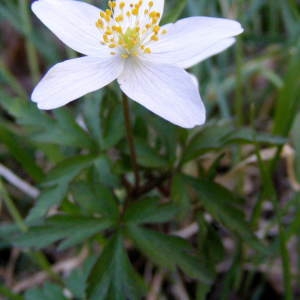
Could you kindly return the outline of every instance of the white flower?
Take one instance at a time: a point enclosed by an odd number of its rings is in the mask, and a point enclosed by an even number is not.
[[[219,53],[234,43],[234,37],[243,31],[239,23],[233,20],[205,17],[193,17],[182,19],[175,23],[162,26],[158,25],[163,12],[164,0],[124,0],[108,1],[108,9],[104,11],[82,1],[68,0],[37,0],[32,5],[32,10],[41,21],[63,42],[76,51],[86,56],[65,61],[52,67],[35,88],[32,94],[32,99],[40,109],[53,109],[64,105],[86,94],[99,89],[117,79],[123,92],[129,97],[156,114],[177,125],[188,128],[203,124],[205,120],[205,109],[200,97],[197,87],[188,73],[184,70],[214,54]]]

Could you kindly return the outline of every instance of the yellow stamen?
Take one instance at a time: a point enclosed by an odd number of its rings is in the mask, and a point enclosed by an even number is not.
[[[131,56],[137,56],[140,54],[151,54],[151,47],[147,46],[149,42],[154,42],[158,41],[161,34],[166,34],[167,32],[164,28],[162,31],[159,22],[161,16],[160,12],[156,11],[154,5],[154,1],[145,0],[133,1],[128,3],[124,1],[119,2],[117,8],[117,2],[113,0],[108,0],[108,7],[105,11],[101,11],[99,19],[95,23],[96,27],[99,28],[102,36],[100,43],[112,49],[117,48],[121,51],[114,51],[110,52],[111,56],[117,54],[126,59]]]

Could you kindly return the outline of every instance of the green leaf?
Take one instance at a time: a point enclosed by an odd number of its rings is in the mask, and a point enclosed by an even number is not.
[[[73,116],[65,108],[61,108],[54,111],[56,117],[55,122],[51,128],[51,130],[48,128],[41,132],[34,135],[34,140],[38,142],[45,143],[50,143],[68,146],[72,146],[82,148],[87,148],[93,150],[95,147],[94,141],[92,139],[77,123]]]
[[[300,59],[299,61],[300,47],[298,42],[298,45],[291,51],[292,55],[290,57],[284,81],[284,85],[279,92],[278,99],[276,102],[276,109],[275,113],[273,133],[277,135],[287,136],[292,126],[298,111],[299,105],[300,88],[299,84],[300,76]]]
[[[160,155],[159,156],[158,152],[150,147],[147,142],[146,142],[141,139],[135,139],[135,144],[137,153],[137,157],[138,163],[142,166],[150,168],[165,168],[168,166],[168,162]]]
[[[198,225],[199,229],[197,238],[198,242],[198,247],[199,251],[203,257],[203,259],[206,263],[208,267],[214,269],[215,265],[221,262],[224,258],[225,253],[222,239],[219,235],[213,224],[208,224],[205,220],[203,215],[199,213],[197,217]]]
[[[158,198],[150,198],[142,199],[130,205],[126,211],[124,217],[124,221],[127,223],[133,223],[137,224],[148,223],[164,223],[169,221],[175,217],[178,212],[178,208],[173,204],[160,204]]]
[[[0,97],[0,105],[6,109],[8,113],[15,117],[17,122],[27,128],[31,133],[31,137],[35,142],[77,147],[82,148],[87,148],[92,150],[95,148],[95,144],[93,140],[86,131],[83,130],[77,123],[75,119],[66,108],[61,108],[54,111],[56,119],[52,119],[45,113],[38,109],[34,103],[17,98],[10,99],[10,101],[5,101],[5,98]]]
[[[101,89],[98,93],[94,93],[86,96],[85,97],[84,101],[81,101],[81,103],[82,111],[85,123],[90,133],[94,139],[98,144],[99,144],[100,148],[103,142],[103,136],[102,132],[101,123],[100,113],[103,95],[103,93]]]
[[[219,150],[230,144],[247,144],[264,143],[274,145],[282,145],[288,141],[284,138],[279,136],[275,136],[267,133],[263,133],[257,132],[250,128],[244,128],[238,129],[233,127],[231,123],[217,122],[219,123],[208,124],[204,127],[196,134],[194,135],[188,143],[183,154],[183,162],[190,161],[198,156],[210,151],[215,150]]]
[[[127,299],[137,300],[141,298],[145,291],[144,285],[140,277],[133,269],[125,251],[123,244],[123,239],[120,233],[116,233],[105,247],[101,255],[90,273],[88,281],[89,283],[87,294],[89,300],[112,299],[124,300]]]
[[[79,204],[82,209],[91,215],[97,213],[103,216],[105,216],[113,220],[118,219],[119,215],[119,210],[116,198],[111,190],[104,186],[100,183],[94,182],[74,182],[71,188],[75,201]]]
[[[235,130],[224,137],[224,143],[227,144],[231,144],[235,143],[242,144],[247,144],[264,143],[274,145],[282,145],[286,143],[288,139],[278,136],[274,136],[270,134],[266,133],[261,133],[257,132],[250,128],[241,128],[243,129]]]
[[[239,209],[237,203],[237,199],[234,194],[233,194],[222,186],[216,183],[209,181],[205,180],[201,180],[186,176],[185,179],[187,184],[193,187],[197,193],[199,197],[198,199],[212,216],[222,223],[231,230],[236,233],[247,243],[257,250],[261,252],[266,252],[266,248],[262,244],[255,236],[249,227],[249,225],[246,221],[245,216],[241,209]]]
[[[156,145],[157,143],[160,147],[160,148],[158,152],[166,153],[165,157],[168,161],[169,165],[172,166],[176,159],[176,151],[173,150],[176,149],[178,140],[178,127],[160,118],[152,118],[151,121],[150,125],[153,129],[157,135],[157,140]],[[142,138],[146,135],[142,134]],[[143,118],[142,120],[144,122],[145,122]]]
[[[65,279],[64,280],[66,287],[71,291],[72,295],[76,298],[82,299],[86,299],[86,294],[87,282],[88,276],[91,271],[92,268],[96,261],[97,257],[93,255],[94,256],[89,256],[81,267],[79,268],[74,269],[69,276]]]
[[[21,296],[16,294],[7,287],[3,285],[2,284],[1,282],[0,285],[0,295],[7,297],[2,299],[17,300],[23,300],[25,299]]]
[[[103,137],[103,147],[104,149],[108,149],[116,145],[123,138],[125,134],[124,125],[124,119],[123,115],[122,106],[120,105],[116,105],[116,106],[112,108],[109,114],[106,118],[106,128],[105,133]]]
[[[291,133],[292,143],[295,149],[295,173],[298,182],[300,182],[300,141],[299,137],[300,127],[300,113],[298,113],[295,119],[295,120]]]
[[[188,0],[178,0],[176,4],[171,7],[172,8],[168,10],[167,9],[168,13],[163,19],[163,23],[166,24],[175,22],[180,16],[182,13],[186,5],[187,1]]]
[[[31,148],[27,140],[22,136],[16,134],[6,126],[4,126],[9,124],[2,123],[0,126],[0,140],[8,149],[10,154],[17,160],[33,179],[40,181],[43,177],[43,172],[40,168],[36,163],[33,153],[35,152]]]
[[[119,184],[119,179],[113,172],[113,167],[112,163],[107,156],[103,155],[100,155],[94,163],[95,178],[97,178],[97,181],[104,185],[105,186],[113,188],[117,187]]]
[[[67,182],[62,182],[58,185],[53,187],[50,187],[42,191],[37,199],[35,204],[30,211],[26,219],[26,221],[32,221],[38,219],[42,217],[47,213],[49,209],[55,205],[59,205],[67,194],[68,186]]]
[[[163,267],[173,270],[178,266],[191,277],[202,281],[209,284],[212,280],[213,276],[209,270],[201,263],[199,258],[193,254],[194,251],[188,242],[181,238],[174,236],[169,236],[158,232],[133,225],[128,225],[126,228],[129,236],[134,242],[139,249],[155,263]]]
[[[57,164],[53,169],[51,169],[43,182],[44,187],[45,186],[51,186],[56,184],[60,184],[63,180],[63,182],[68,182],[68,183],[76,177],[83,169],[87,168],[92,165],[95,160],[96,160],[97,156],[93,155],[77,155],[79,156],[74,156],[66,159]]]
[[[183,178],[179,175],[175,175],[172,179],[171,192],[171,198],[177,206],[179,209],[179,217],[184,217],[188,211],[191,207],[190,203],[190,199],[186,185]]]
[[[68,299],[64,296],[62,288],[57,285],[52,283],[46,282],[42,288],[36,288],[28,290],[25,294],[25,300],[66,300]]]
[[[67,239],[66,241],[62,243],[60,247],[64,249],[84,241],[96,234],[111,227],[113,225],[111,221],[104,219],[70,216],[56,216],[46,220],[41,226],[35,226],[30,228],[29,231],[16,238],[14,242],[18,247],[29,247],[42,248],[58,240]]]
[[[224,139],[229,133],[233,132],[233,128],[231,124],[227,122],[228,123],[220,122],[215,124],[209,124],[204,127],[195,135],[191,139],[185,149],[183,156],[183,162],[189,161],[197,157],[202,154],[203,154],[212,150],[219,150],[224,144]]]

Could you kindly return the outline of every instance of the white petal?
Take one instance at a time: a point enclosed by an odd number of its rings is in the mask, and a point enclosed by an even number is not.
[[[100,43],[101,35],[95,24],[99,17],[100,9],[81,1],[65,0],[39,0],[32,3],[32,10],[41,21],[62,41],[71,48],[80,53],[93,56],[108,56],[110,52],[109,48],[104,46]]]
[[[187,73],[190,77],[195,86],[196,86],[197,90],[199,90],[199,84],[198,79],[194,74],[190,73],[187,72]]]
[[[156,114],[177,125],[188,128],[205,123],[205,108],[202,102],[197,88],[190,76],[186,71],[177,67],[166,65],[158,65],[145,61],[141,61],[132,59],[128,59],[124,67],[124,71],[118,79],[121,88],[126,95]]]
[[[204,17],[191,17],[180,20],[173,24],[168,24],[162,27],[162,29],[166,29],[167,33],[161,36],[159,41],[151,43],[150,47],[152,51],[152,54],[145,55],[145,59],[159,63],[174,64],[180,67],[187,68],[198,62],[223,50],[234,42],[231,38],[241,33],[243,30],[239,22],[227,19]]]
[[[212,45],[208,48],[201,52],[198,56],[190,57],[191,58],[185,60],[184,66],[181,67],[186,68],[187,68],[196,64],[203,61],[204,60],[225,50],[234,44],[236,40],[235,38],[226,38],[228,39],[221,40]]]
[[[91,57],[83,57],[72,59],[57,64],[49,70],[36,87],[33,92],[31,97],[32,101],[37,102],[39,109],[53,109],[64,105],[86,94],[99,89],[108,84],[118,77],[122,71],[124,65],[123,60],[117,57],[112,57],[108,59],[95,58]]]

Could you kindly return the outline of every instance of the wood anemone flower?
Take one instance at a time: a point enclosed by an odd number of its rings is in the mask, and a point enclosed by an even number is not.
[[[164,0],[124,0],[108,1],[108,8],[104,11],[82,1],[68,0],[37,0],[32,5],[32,10],[41,21],[66,45],[85,56],[68,60],[53,66],[36,86],[31,97],[40,109],[54,109],[62,106],[86,94],[102,88],[116,79],[122,91],[130,98],[166,120],[185,128],[190,128],[205,123],[205,108],[203,104],[197,87],[188,73],[184,70],[201,61],[226,49],[234,43],[234,37],[244,31],[237,21],[227,19],[206,17],[192,17],[181,19],[175,23],[159,26],[164,6]]]

